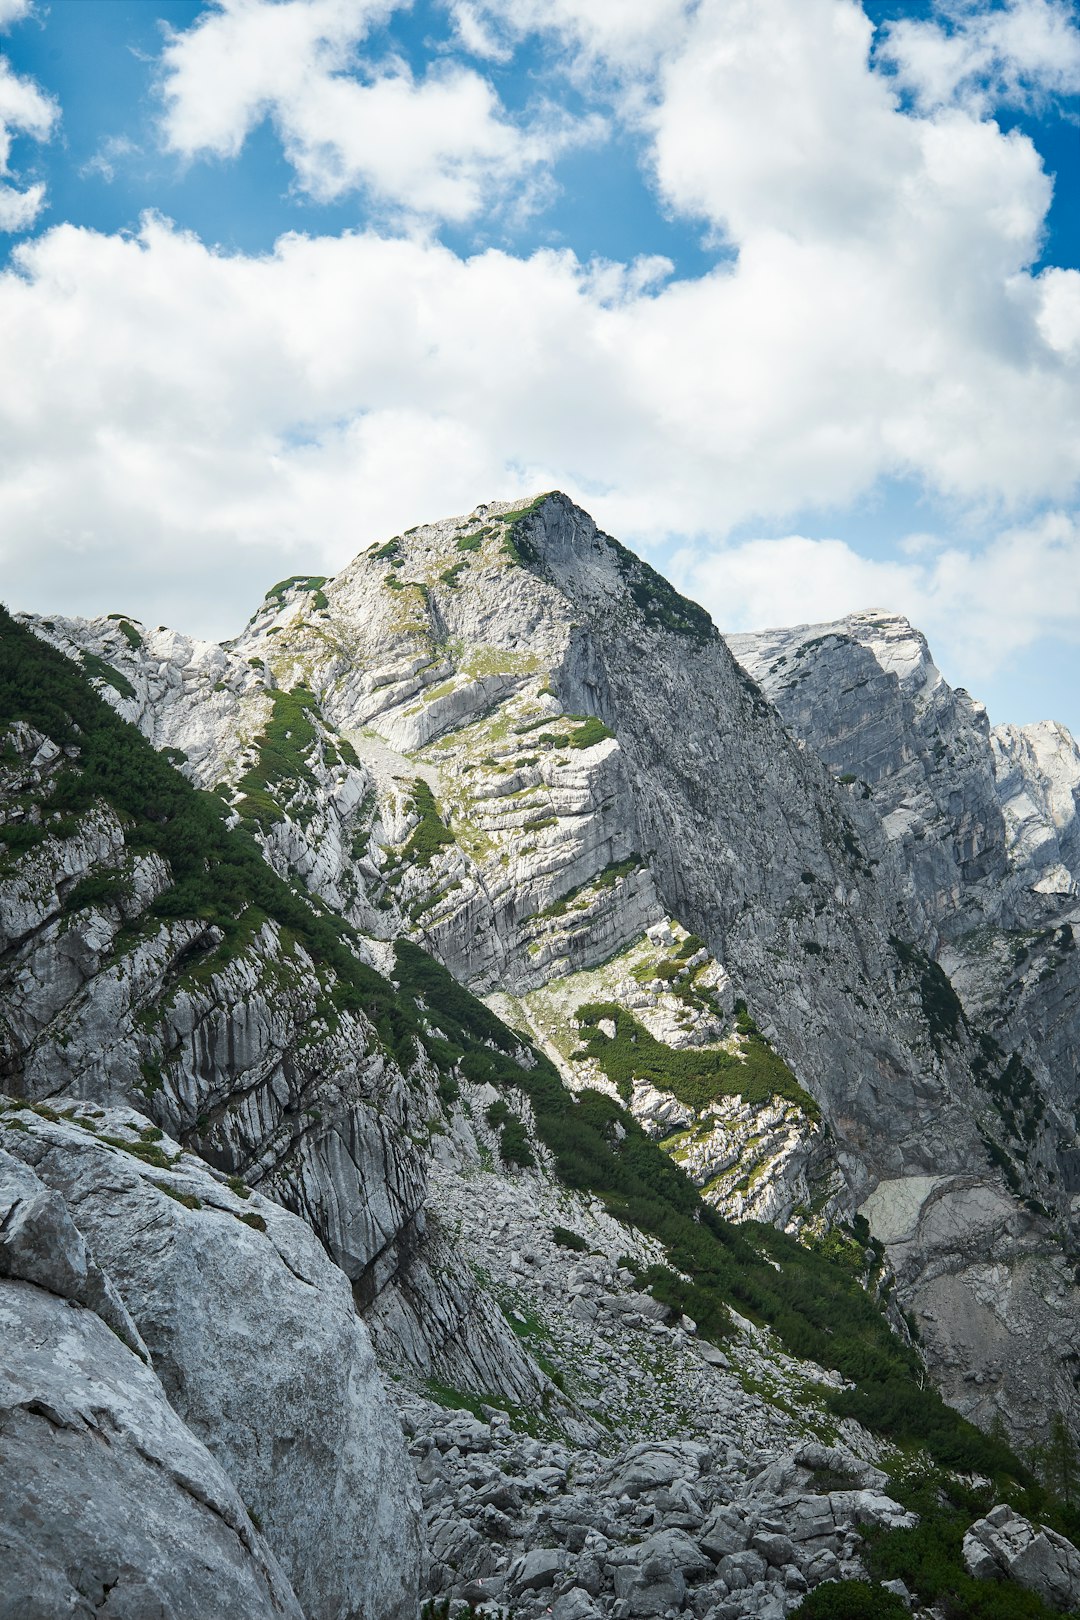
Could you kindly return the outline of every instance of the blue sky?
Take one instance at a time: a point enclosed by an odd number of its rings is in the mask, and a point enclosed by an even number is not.
[[[0,122],[8,141],[0,185],[0,320],[12,381],[0,402],[0,530],[7,598],[16,606],[90,613],[119,609],[212,636],[234,634],[267,584],[288,571],[337,569],[360,547],[414,522],[528,488],[563,487],[706,604],[722,628],[746,629],[877,606],[907,612],[927,633],[944,673],[986,701],[993,720],[1061,719],[1080,732],[1080,30],[1072,0],[754,0],[226,0],[0,0]]]

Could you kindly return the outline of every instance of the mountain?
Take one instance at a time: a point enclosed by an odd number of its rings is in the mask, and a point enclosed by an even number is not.
[[[944,684],[917,632],[882,614],[726,642],[695,606],[559,494],[420,527],[363,553],[337,577],[298,576],[275,585],[234,643],[206,644],[129,618],[2,623],[0,1060],[8,1093],[3,1146],[72,1229],[114,1304],[68,1289],[87,1317],[122,1309],[159,1401],[259,1516],[242,1577],[277,1602],[267,1559],[305,1615],[399,1614],[422,1592],[560,1614],[787,1613],[824,1581],[868,1573],[860,1526],[884,1527],[875,1572],[926,1582],[911,1542],[917,1453],[944,1496],[919,1496],[924,1523],[946,1522],[961,1591],[958,1468],[976,1469],[1026,1512],[1051,1511],[1006,1436],[1057,1486],[1080,1418],[1076,1379],[1076,948],[1080,753],[1061,728],[991,731],[979,706]],[[350,1396],[325,1385],[279,1468],[279,1343],[318,1364],[322,1332],[297,1339],[272,1275],[280,1221],[320,1239],[326,1299],[352,1296]],[[233,1271],[270,1360],[252,1455],[221,1416],[234,1396],[245,1312],[224,1313],[203,1278]],[[294,1518],[316,1481],[357,1516],[300,1532]],[[110,1164],[124,1166],[130,1224],[110,1224]],[[50,1293],[34,1243],[9,1286]],[[370,1504],[378,1501],[410,1525],[395,1555]],[[164,1221],[177,1261],[157,1282],[151,1261]],[[369,1517],[373,1551],[365,1573],[346,1554]],[[362,1443],[334,1422],[344,1400]]]

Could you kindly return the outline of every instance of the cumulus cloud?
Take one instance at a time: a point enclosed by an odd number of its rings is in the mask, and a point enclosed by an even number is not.
[[[756,630],[798,623],[827,622],[849,613],[875,608],[902,613],[928,634],[932,646],[947,648],[951,665],[973,681],[989,678],[1001,664],[1049,635],[1080,644],[1080,521],[1074,513],[1050,510],[1031,523],[1002,531],[982,547],[946,545],[923,538],[907,560],[881,560],[862,557],[845,542],[794,535],[776,539],[753,539],[709,553],[686,549],[676,557],[673,571],[682,589],[702,602],[726,630]]]
[[[1070,0],[1006,0],[1003,6],[986,9],[974,0],[940,0],[935,19],[899,19],[887,24],[879,58],[894,69],[897,81],[924,110],[959,102],[984,110],[999,104],[1024,107],[1050,96],[1069,96],[1080,90],[1080,38],[1075,7]]]
[[[465,42],[478,37],[490,54],[503,53],[514,43],[534,32],[557,37],[572,53],[584,53],[586,69],[591,72],[599,65],[616,76],[650,73],[659,57],[682,37],[685,25],[694,8],[694,0],[449,0],[449,7]]]
[[[383,22],[401,0],[215,0],[215,6],[186,31],[171,33],[161,60],[162,128],[167,147],[188,158],[209,154],[234,157],[255,125],[271,117],[301,189],[323,202],[360,189],[375,201],[410,214],[458,223],[474,218],[486,204],[535,181],[536,174],[570,146],[596,139],[604,124],[597,114],[580,120],[548,105],[522,125],[509,118],[489,80],[459,63],[443,62],[418,81],[402,62],[376,67],[359,59],[358,47],[373,25]]]
[[[301,568],[336,569],[364,545],[419,520],[531,489],[563,487],[617,535],[644,548],[682,536],[685,580],[727,626],[821,616],[868,605],[899,606],[927,623],[991,625],[992,591],[1008,604],[993,632],[1002,655],[1022,636],[1080,611],[1066,575],[1080,576],[1073,518],[1080,434],[1080,272],[1058,268],[1032,273],[1052,190],[1034,146],[957,94],[926,108],[899,99],[895,77],[874,67],[872,28],[854,0],[547,0],[456,0],[458,36],[480,62],[512,47],[522,28],[552,25],[564,45],[642,91],[617,107],[634,125],[663,207],[725,240],[731,251],[709,274],[680,279],[666,260],[584,265],[570,252],[456,254],[429,235],[286,236],[265,256],[224,255],[154,217],[132,238],[60,226],[21,248],[0,283],[0,342],[21,387],[0,398],[0,544],[12,596],[42,607],[124,608],[225,634],[239,626],[267,579]],[[176,152],[230,156],[261,117],[273,117],[305,187],[323,196],[356,186],[438,218],[469,218],[507,178],[543,174],[560,133],[512,127],[482,73],[449,60],[423,80],[393,66],[374,75],[357,56],[394,0],[220,0],[194,27],[171,37],[164,56],[165,130]],[[834,540],[725,542],[734,527],[848,501],[894,475],[986,516],[992,545],[930,548],[883,565]],[[1025,546],[1051,584],[1035,601],[1021,576]],[[1020,529],[1017,515],[1043,503],[1058,515]]]
[[[39,183],[22,189],[7,182],[12,175],[11,161],[13,141],[17,134],[25,134],[40,142],[49,139],[59,114],[57,104],[40,90],[32,79],[16,74],[7,59],[0,55],[0,230],[11,233],[25,230],[34,222],[44,204],[45,186]],[[20,18],[28,8],[12,8],[9,3],[7,13],[0,12],[0,26]]]
[[[0,231],[15,233],[27,230],[34,222],[44,205],[45,187],[43,183],[36,183],[22,190],[6,184],[0,184]]]
[[[826,301],[817,282],[792,309],[790,243],[699,281],[665,280],[655,260],[633,268],[581,266],[571,253],[540,252],[525,260],[492,250],[464,260],[436,242],[353,233],[337,238],[284,237],[266,257],[226,256],[152,218],[135,239],[62,226],[17,249],[16,269],[0,277],[0,342],[21,387],[0,398],[0,524],[9,578],[49,557],[59,586],[110,607],[149,547],[182,560],[194,579],[229,547],[266,548],[336,569],[364,544],[419,519],[527,488],[564,487],[619,535],[645,545],[679,532],[716,541],[752,514],[845,497],[898,465],[983,500],[1062,490],[1073,481],[1080,405],[1075,367],[1062,366],[1039,329],[1043,281],[1030,281],[1006,342],[935,316],[931,302],[896,333],[866,322],[866,340],[840,355],[839,336],[861,294],[856,281]],[[95,547],[96,579],[79,578],[65,559]]]
[[[23,20],[30,14],[30,0],[0,0],[0,30],[6,30],[13,24]]]

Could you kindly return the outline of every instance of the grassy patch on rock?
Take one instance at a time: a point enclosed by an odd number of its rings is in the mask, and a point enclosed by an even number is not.
[[[744,1013],[740,1054],[718,1049],[691,1047],[675,1049],[659,1041],[626,1009],[614,1003],[588,1003],[578,1009],[578,1020],[590,1034],[579,1056],[594,1058],[625,1100],[631,1097],[634,1079],[646,1080],[698,1112],[724,1096],[738,1095],[751,1103],[764,1103],[778,1096],[795,1103],[813,1120],[821,1117],[817,1104]],[[609,1035],[598,1027],[603,1021],[615,1025],[615,1035]]]

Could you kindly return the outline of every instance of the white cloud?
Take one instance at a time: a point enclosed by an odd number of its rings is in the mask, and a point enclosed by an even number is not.
[[[726,235],[737,254],[707,275],[680,281],[665,261],[583,265],[569,252],[456,254],[425,236],[285,237],[264,257],[226,256],[154,219],[134,239],[60,227],[18,250],[16,272],[0,277],[0,342],[19,387],[0,397],[0,527],[9,589],[43,606],[121,607],[225,633],[239,625],[266,579],[299,568],[336,569],[363,545],[421,519],[527,489],[563,487],[632,545],[689,536],[702,587],[774,620],[877,604],[990,624],[989,579],[1007,604],[995,631],[1004,654],[1022,628],[1080,611],[1066,574],[1078,560],[1074,533],[1033,527],[982,550],[925,542],[893,564],[870,563],[836,541],[724,543],[734,525],[842,503],[899,474],[1003,527],[1040,503],[1066,507],[1080,475],[1080,272],[1056,268],[1032,275],[1051,188],[1032,143],[1002,131],[966,99],[914,113],[870,62],[871,28],[854,0],[640,0],[639,4],[470,0],[490,51],[545,16],[616,74],[652,78],[633,110],[665,208]],[[176,151],[234,153],[259,117],[274,116],[304,184],[321,196],[355,184],[442,217],[466,217],[512,174],[519,193],[567,131],[511,129],[486,79],[451,63],[419,82],[398,68],[362,81],[354,55],[391,0],[228,1],[166,47],[167,132]],[[1019,562],[1026,545],[1053,588],[1029,603]]]
[[[41,142],[49,139],[59,115],[57,104],[39,88],[33,80],[16,74],[7,59],[0,55],[0,181],[12,176],[11,159],[14,135],[21,133]],[[15,232],[25,230],[34,222],[44,204],[45,188],[40,182],[21,190],[10,184],[0,183],[0,231]],[[6,21],[16,20],[26,12],[8,9]],[[5,14],[0,11],[0,26],[5,25]]]
[[[827,622],[851,613],[874,608],[903,613],[927,634],[932,646],[945,653],[951,666],[975,683],[987,679],[1012,657],[1051,635],[1080,644],[1080,520],[1075,513],[1051,510],[1030,524],[1001,532],[983,547],[929,546],[923,536],[907,561],[866,559],[843,541],[799,536],[751,540],[708,554],[685,549],[676,559],[673,572],[682,589],[702,602],[725,630],[756,630],[791,624]]]
[[[163,133],[169,148],[189,158],[206,153],[234,157],[257,122],[272,118],[301,188],[323,202],[362,189],[377,202],[408,213],[460,223],[474,217],[487,202],[536,182],[533,177],[569,146],[596,139],[604,126],[598,116],[579,120],[545,107],[523,127],[509,118],[491,84],[475,71],[448,61],[417,81],[401,62],[377,70],[359,60],[356,49],[373,24],[384,20],[401,0],[216,0],[216,7],[185,32],[172,33],[162,55]]]
[[[921,306],[930,330],[879,328],[859,305],[859,280],[828,290],[823,274],[794,294],[793,267],[806,278],[808,259],[780,240],[736,268],[695,282],[657,281],[663,266],[581,267],[570,253],[542,252],[525,261],[493,250],[464,261],[437,243],[357,234],[334,238],[285,237],[267,257],[222,256],[162,221],[148,220],[137,240],[60,226],[16,250],[17,271],[0,276],[0,343],[20,387],[0,396],[0,526],[8,581],[48,576],[51,605],[131,603],[126,581],[176,567],[199,594],[226,558],[249,579],[243,590],[188,604],[184,618],[226,630],[243,619],[251,591],[287,555],[307,567],[338,568],[364,544],[418,520],[526,489],[564,487],[631,544],[687,533],[713,545],[752,513],[847,497],[896,464],[981,500],[1063,491],[1075,477],[1080,384],[1038,333],[1044,281],[1029,282],[1005,336],[960,327]],[[837,335],[852,332],[852,305],[866,337],[844,351]]]
[[[1080,352],[1080,270],[1051,268],[1043,272],[1039,280],[1042,297],[1038,320],[1040,329],[1049,347],[1063,356]]]
[[[1080,90],[1080,33],[1072,0],[1005,0],[1004,6],[987,9],[971,0],[938,0],[939,20],[900,19],[887,24],[880,55],[894,70],[899,84],[913,95],[923,110],[959,101],[982,110],[998,104],[1027,105],[1049,96],[1068,96]]]
[[[878,607],[905,612],[908,604],[925,607],[920,568],[903,562],[881,561],[864,557],[843,541],[793,535],[774,539],[752,539],[708,553],[686,549],[675,557],[671,571],[680,588],[707,607],[717,624],[729,631],[757,630],[798,623],[826,622],[851,612]]]
[[[0,0],[0,30],[6,30],[14,24],[25,19],[30,13],[30,0]]]
[[[503,62],[512,56],[512,46],[500,38],[498,32],[484,15],[481,7],[470,0],[451,0],[450,13],[456,42],[467,53],[489,60]]]
[[[112,183],[116,179],[117,165],[133,155],[139,150],[136,145],[128,136],[112,136],[103,140],[99,148],[79,169],[80,177],[98,176],[107,183]]]
[[[694,9],[694,0],[448,0],[449,9],[466,40],[469,31],[479,29],[490,50],[504,50],[532,32],[554,35],[574,53],[584,53],[586,61],[579,65],[592,73],[598,64],[620,75],[651,71],[657,61],[682,35],[688,17]]]
[[[37,183],[21,191],[6,184],[0,184],[0,231],[15,233],[28,229],[38,216],[44,203],[45,188],[42,183]]]
[[[6,58],[0,56],[0,172],[7,173],[11,152],[12,133],[16,131],[24,133],[38,140],[47,140],[59,113],[55,102],[41,91],[32,79],[17,75]]]
[[[391,14],[396,0],[286,0],[276,4],[261,0],[213,0],[213,5],[187,30],[170,32],[161,58],[163,95],[166,105],[163,127],[169,148],[187,156],[207,152],[234,157],[255,125],[279,106],[302,98],[311,87],[354,65],[356,46],[372,26]]]

